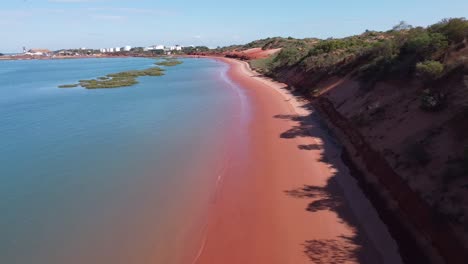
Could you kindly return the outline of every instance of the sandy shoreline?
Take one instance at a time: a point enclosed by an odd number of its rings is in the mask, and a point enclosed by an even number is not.
[[[216,58],[230,65],[228,73],[229,78],[241,87],[249,100],[251,119],[244,134],[245,138],[242,144],[238,145],[234,160],[227,168],[219,185],[210,214],[205,234],[193,263],[330,263],[330,261],[352,263],[401,263],[396,244],[390,236],[386,228],[380,221],[375,211],[359,189],[339,157],[340,149],[328,136],[326,131],[321,127],[312,110],[284,89],[285,85],[262,77],[250,70],[247,63],[230,59]]]

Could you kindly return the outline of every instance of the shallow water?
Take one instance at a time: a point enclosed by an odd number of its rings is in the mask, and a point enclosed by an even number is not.
[[[38,264],[87,263],[176,263],[183,261],[185,248],[190,242],[190,233],[199,231],[218,174],[226,162],[227,140],[238,117],[234,110],[239,102],[239,93],[225,77],[227,66],[214,60],[196,59],[185,59],[183,64],[167,68],[166,75],[159,77],[142,77],[139,84],[128,88],[87,90],[83,88],[61,89],[57,86],[121,71],[151,67],[155,60],[139,58],[31,61],[0,61],[0,263]]]

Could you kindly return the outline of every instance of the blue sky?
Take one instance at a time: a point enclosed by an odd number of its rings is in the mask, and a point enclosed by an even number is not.
[[[448,0],[444,1],[424,0],[395,0],[391,1],[359,0],[352,1],[338,0],[272,0],[268,1],[242,0],[227,1],[203,0],[188,1],[180,0],[136,0],[132,1],[116,0],[8,0],[2,2],[0,12],[0,26],[2,34],[0,45],[0,52],[19,52],[22,46],[54,49],[78,47],[88,47],[97,48],[129,45],[134,46],[145,46],[155,44],[205,45],[212,47],[245,43],[256,39],[274,36],[311,37],[341,37],[360,33],[367,29],[378,30],[387,30],[402,20],[414,25],[426,26],[446,17],[462,17],[468,15],[468,0]]]

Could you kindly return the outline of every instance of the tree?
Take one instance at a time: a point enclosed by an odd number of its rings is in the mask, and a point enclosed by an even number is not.
[[[394,31],[401,31],[408,30],[413,28],[413,26],[404,21],[401,21],[391,29]]]
[[[142,47],[134,47],[133,49],[132,47],[130,51],[133,52],[143,52],[144,50],[144,48]]]
[[[164,55],[165,51],[164,53],[164,50],[160,49],[156,50],[152,50],[151,53],[154,55]]]

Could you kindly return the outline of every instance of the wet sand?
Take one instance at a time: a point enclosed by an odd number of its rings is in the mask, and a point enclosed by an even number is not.
[[[250,70],[247,63],[230,59],[216,58],[230,65],[229,78],[241,87],[248,100],[250,120],[245,127],[239,127],[242,140],[234,144],[232,157],[218,183],[199,250],[195,253],[193,263],[225,264],[272,263],[401,263],[396,244],[368,201],[364,196],[340,159],[340,148],[321,125],[318,118],[306,101],[300,101],[284,89],[285,85],[262,77]]]

